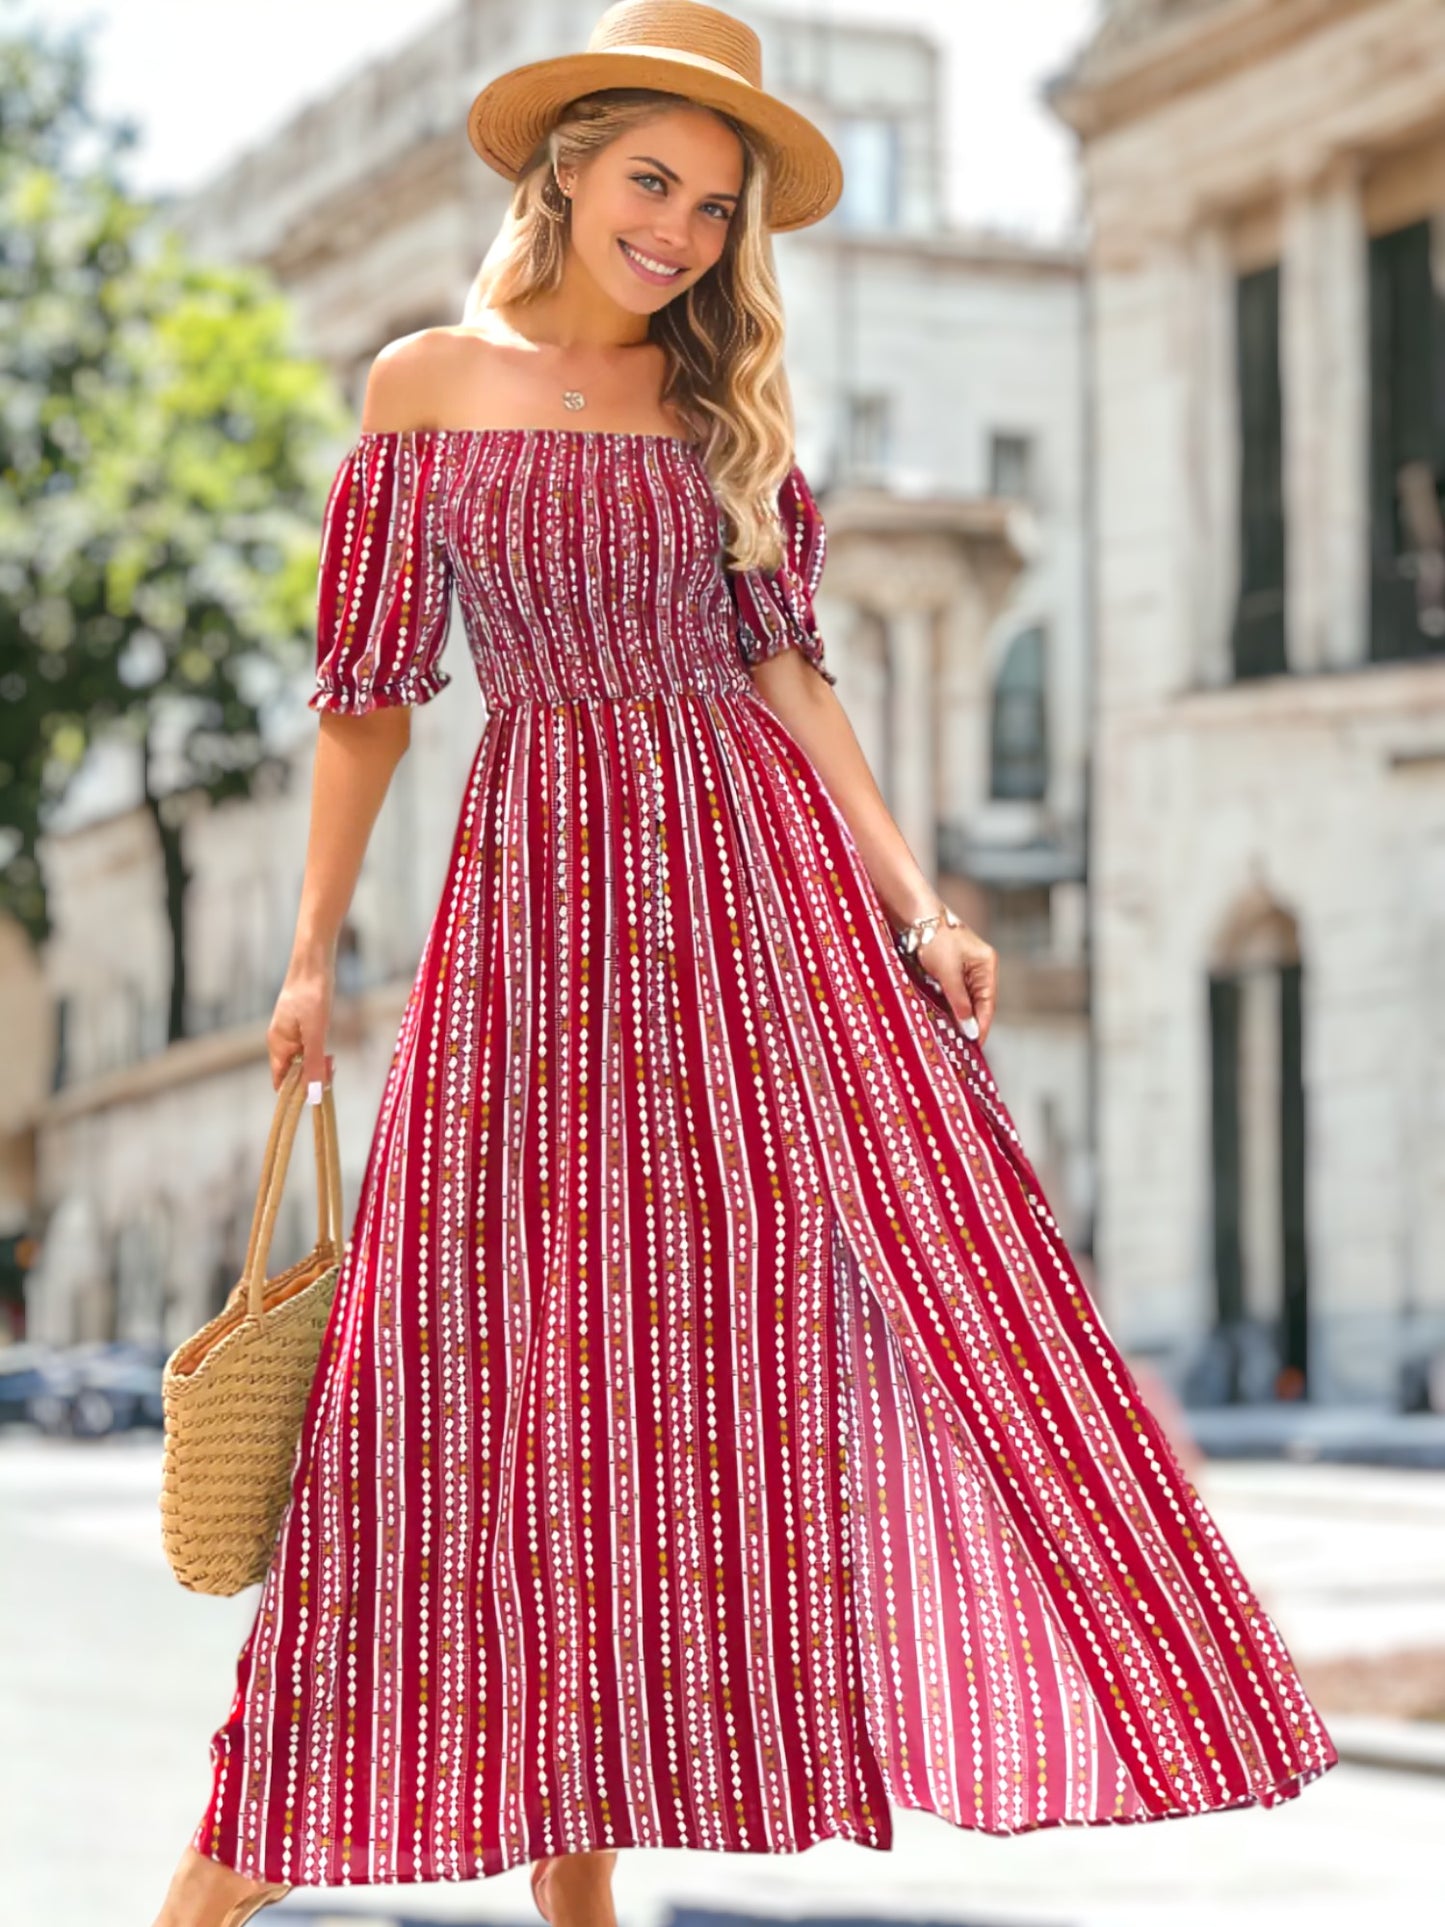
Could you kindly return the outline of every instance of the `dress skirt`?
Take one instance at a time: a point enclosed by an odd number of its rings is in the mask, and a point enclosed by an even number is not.
[[[987,1063],[918,962],[901,958],[845,820],[805,752],[752,686],[749,663],[797,646],[831,682],[811,605],[823,548],[821,516],[797,469],[780,492],[784,564],[729,580],[720,563],[719,515],[698,450],[678,439],[537,429],[364,434],[338,470],[325,518],[315,708],[342,713],[436,696],[450,598],[459,595],[488,713],[463,795],[448,867],[389,1068],[276,1548],[211,1754],[212,1792],[193,1844],[252,1877],[319,1885],[473,1880],[558,1851],[643,1846],[786,1854],[832,1836],[887,1850],[894,1808],[920,1808],[979,1832],[1146,1820],[1291,1799],[1337,1757],[1283,1645],[1131,1377],[1071,1257]]]

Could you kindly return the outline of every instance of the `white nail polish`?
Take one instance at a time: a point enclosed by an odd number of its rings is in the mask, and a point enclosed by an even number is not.
[[[975,1040],[979,1037],[979,1026],[976,1018],[970,1016],[963,1021],[962,1028],[966,1035]]]
[[[321,1081],[310,1081],[308,1085],[307,1100],[310,1105],[319,1105],[322,1100],[323,1085]]]

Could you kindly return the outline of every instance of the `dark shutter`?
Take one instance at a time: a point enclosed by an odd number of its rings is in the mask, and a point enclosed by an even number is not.
[[[1285,518],[1284,513],[1282,392],[1280,370],[1280,279],[1277,265],[1238,277],[1236,288],[1237,385],[1240,437],[1240,585],[1232,639],[1234,672],[1241,678],[1285,671]]]
[[[1412,551],[1414,543],[1402,512],[1398,478],[1406,463],[1424,463],[1433,475],[1438,500],[1445,480],[1445,303],[1435,288],[1431,268],[1431,223],[1423,221],[1371,238],[1369,259],[1370,345],[1371,657],[1382,661],[1445,651],[1445,636],[1428,634],[1420,620]]]
[[[1240,1213],[1240,1117],[1239,1062],[1240,990],[1237,978],[1226,976],[1209,977],[1209,1014],[1211,1069],[1211,1132],[1213,1255],[1218,1323],[1227,1330],[1242,1322],[1244,1306]]]
[[[1305,1184],[1306,1159],[1302,1035],[1302,972],[1299,962],[1283,964],[1280,971],[1281,1145],[1283,1303],[1280,1359],[1286,1371],[1297,1371],[1302,1389],[1308,1381],[1308,1319]]]

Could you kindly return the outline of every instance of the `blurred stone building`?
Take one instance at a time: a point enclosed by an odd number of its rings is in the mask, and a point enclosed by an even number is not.
[[[1084,623],[1079,261],[1069,252],[951,228],[943,209],[939,50],[924,36],[759,14],[768,83],[816,118],[840,149],[848,181],[843,203],[817,228],[777,237],[801,461],[821,501],[830,537],[818,612],[843,699],[912,849],[957,906],[1004,954],[1002,998],[989,1058],[1068,1233],[1086,1244],[1091,1210],[1083,829],[1088,733]],[[201,819],[191,830],[193,1036],[163,1049],[156,1033],[167,990],[158,869],[127,772],[95,775],[46,846],[58,925],[43,974],[62,1023],[52,1090],[34,1097],[35,1211],[52,1229],[30,1296],[35,1335],[186,1334],[239,1273],[272,1098],[263,1037],[288,956],[304,856],[313,717],[300,715],[290,792]],[[398,335],[460,320],[464,296],[505,209],[508,185],[479,161],[465,138],[466,105],[491,72],[587,39],[596,0],[460,0],[451,13],[272,133],[173,213],[199,254],[266,265],[297,305],[307,346],[324,356],[357,408],[372,357]],[[465,775],[485,718],[456,616],[446,658],[455,684],[422,710],[375,833],[349,924],[333,1033],[347,1207],[353,1209],[389,1055],[441,877]],[[310,1158],[298,1156],[272,1266],[310,1238]]]
[[[1445,8],[1402,0],[1141,0],[1111,7],[1096,39],[1054,89],[1055,107],[1080,136],[1091,227],[1089,272],[1098,573],[1096,782],[1091,842],[1100,1188],[1097,1264],[1105,1303],[1125,1340],[1160,1352],[1200,1397],[1418,1401],[1429,1360],[1445,1348],[1445,186]]]

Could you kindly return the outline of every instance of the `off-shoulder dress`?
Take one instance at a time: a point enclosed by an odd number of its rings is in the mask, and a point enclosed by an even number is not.
[[[721,511],[697,446],[653,433],[507,428],[363,432],[339,465],[323,519],[314,710],[353,714],[434,699],[454,601],[486,705],[441,892],[393,1053],[274,1555],[211,1754],[212,1792],[193,1844],[253,1877],[319,1885],[468,1880],[566,1849],[658,1846],[778,1854],[833,1836],[888,1849],[892,1808],[925,1808],[964,1828],[1007,1834],[1064,1823],[1134,1822],[1289,1799],[1337,1757],[1281,1640],[1141,1396],[1068,1250],[988,1064],[918,962],[901,958],[848,826],[807,754],[753,685],[750,664],[795,647],[831,682],[814,608],[826,543],[817,501],[796,466],[778,495],[787,551],[776,573],[724,568]]]

